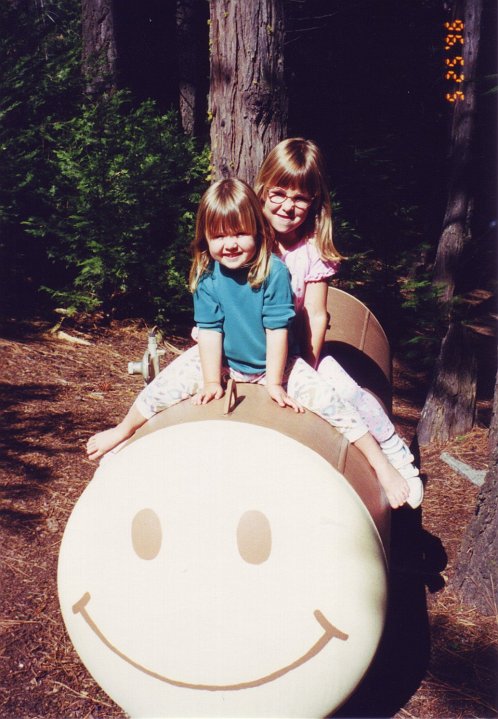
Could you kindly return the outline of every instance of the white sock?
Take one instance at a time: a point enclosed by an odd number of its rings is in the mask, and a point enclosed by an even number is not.
[[[412,477],[407,480],[410,488],[410,493],[406,502],[409,506],[415,509],[420,506],[423,500],[424,496],[424,487],[422,481],[417,477]]]
[[[409,465],[414,461],[414,457],[406,444],[399,435],[395,433],[388,439],[380,443],[381,449],[391,464],[398,470],[402,467]]]
[[[396,469],[399,473],[404,479],[408,479],[418,477],[420,473],[418,468],[411,463],[404,466]]]

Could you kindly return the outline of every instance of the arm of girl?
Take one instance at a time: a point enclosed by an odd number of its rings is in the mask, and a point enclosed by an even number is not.
[[[328,285],[325,281],[307,282],[304,300],[303,312],[305,320],[303,332],[304,332],[302,352],[303,359],[312,367],[316,368],[320,358],[320,354],[323,346],[328,321],[327,304]]]
[[[304,412],[303,408],[288,395],[282,385],[283,376],[287,359],[288,335],[288,330],[284,328],[282,329],[266,329],[266,341],[267,345],[266,350],[266,387],[270,396],[279,406],[284,407],[289,406],[297,412]]]
[[[224,392],[221,382],[222,356],[222,333],[214,330],[199,329],[198,343],[203,380],[204,385],[196,394],[192,399],[192,403],[196,405],[204,405],[214,399],[219,399],[223,396]]]

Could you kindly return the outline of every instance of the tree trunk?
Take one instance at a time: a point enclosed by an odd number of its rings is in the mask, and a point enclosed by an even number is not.
[[[446,303],[453,299],[457,270],[465,243],[470,239],[471,233],[470,227],[473,205],[473,193],[471,185],[471,152],[476,110],[476,72],[479,46],[482,9],[482,0],[456,0],[453,13],[453,20],[460,19],[464,21],[462,57],[463,61],[462,72],[465,80],[460,84],[465,98],[454,101],[449,156],[449,167],[450,173],[447,204],[435,261],[433,276],[433,283],[442,289],[441,300]]]
[[[91,97],[97,97],[116,88],[116,64],[117,56],[115,34],[115,27],[112,0],[82,0],[82,69],[85,82],[85,93]]]
[[[475,515],[465,533],[456,563],[453,585],[460,595],[463,601],[487,615],[496,615],[498,603],[498,373],[495,386],[493,415],[490,432],[490,465],[484,483],[479,493]]]
[[[462,326],[460,322],[451,323],[441,346],[441,350],[435,368],[433,381],[426,400],[417,429],[419,445],[425,445],[435,441],[443,442],[457,435],[466,433],[473,427],[476,398],[477,364],[469,330]]]
[[[418,440],[421,445],[433,442],[443,442],[458,434],[465,433],[472,428],[475,416],[477,373],[474,345],[470,333],[452,311],[452,304],[464,246],[470,240],[473,203],[473,189],[471,185],[472,167],[472,144],[476,106],[476,75],[482,8],[482,0],[454,0],[452,21],[463,20],[464,27],[461,33],[453,32],[454,37],[460,33],[463,37],[462,57],[464,81],[458,86],[465,97],[456,99],[453,108],[449,160],[450,172],[447,204],[435,260],[432,283],[440,290],[440,301],[448,318],[449,326],[442,343],[431,387],[427,396],[417,430]]]
[[[199,135],[203,112],[206,111],[203,93],[202,70],[202,56],[208,52],[207,43],[207,31],[204,43],[204,33],[208,18],[205,0],[177,0],[176,11],[177,51],[179,87],[179,108],[183,131],[190,136]]]
[[[284,85],[283,60],[284,26],[283,0],[265,0],[245,2],[231,2],[227,0],[210,0],[210,42],[211,52],[210,111],[212,115],[211,138],[213,177],[217,178],[237,176],[252,184],[264,157],[284,136],[287,119],[287,99]]]

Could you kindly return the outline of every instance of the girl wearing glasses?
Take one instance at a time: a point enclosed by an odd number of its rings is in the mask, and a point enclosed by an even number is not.
[[[332,236],[332,212],[323,159],[319,148],[311,141],[300,138],[290,138],[279,143],[265,159],[256,179],[255,190],[262,204],[264,213],[274,231],[275,239],[274,251],[285,263],[290,271],[296,312],[301,321],[301,355],[338,393],[341,399],[355,407],[364,423],[390,462],[410,485],[412,506],[419,506],[423,497],[423,487],[418,470],[413,464],[414,458],[406,444],[398,434],[379,402],[369,393],[361,388],[331,356],[320,359],[328,321],[327,306],[328,280],[337,272],[341,257],[334,246]]]
[[[404,479],[381,451],[356,408],[340,396],[333,384],[302,359],[295,356],[286,364],[287,348],[287,326],[295,313],[288,273],[283,263],[275,257],[270,258],[271,242],[270,233],[258,200],[250,188],[238,179],[218,181],[208,189],[200,203],[193,246],[194,258],[190,277],[199,342],[170,364],[141,392],[123,420],[116,426],[92,436],[87,443],[87,453],[90,459],[98,459],[130,437],[154,414],[189,397],[196,404],[204,404],[223,395],[221,357],[228,361],[227,373],[239,381],[263,383],[271,397],[282,407],[288,406],[299,412],[302,405],[323,417],[356,445],[372,466],[393,509],[408,501],[412,506],[418,502],[418,478]],[[283,325],[271,325],[275,312],[281,311],[286,283],[291,308]],[[257,298],[268,297],[268,304],[260,307],[262,316],[258,316]],[[304,195],[293,198],[301,205],[311,199]],[[275,294],[277,285],[272,277],[279,274],[279,295]],[[228,286],[245,296],[229,295]]]
[[[298,413],[303,411],[301,403],[336,427],[351,441],[363,448],[394,506],[399,506],[407,500],[408,488],[396,482],[399,476],[370,437],[374,452],[369,453],[368,433],[355,409],[340,399],[334,389],[309,365],[299,356],[288,333],[295,312],[289,272],[284,263],[272,253],[273,236],[253,189],[240,180],[234,178],[215,182],[203,195],[198,209],[189,286],[194,296],[194,315],[198,332],[198,343],[162,370],[154,380],[143,389],[122,421],[114,427],[96,434],[86,443],[89,459],[97,459],[130,437],[154,414],[191,396],[193,404],[201,405],[222,397],[226,378],[264,385],[271,398],[282,407],[289,407]]]

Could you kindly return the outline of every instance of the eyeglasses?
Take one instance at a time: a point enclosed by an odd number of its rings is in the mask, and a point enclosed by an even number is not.
[[[276,188],[274,189],[270,189],[268,193],[268,197],[271,202],[276,205],[282,205],[286,200],[290,200],[296,208],[303,210],[308,209],[311,205],[314,199],[314,197],[310,198],[303,195],[290,196],[282,188]]]

